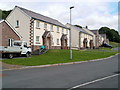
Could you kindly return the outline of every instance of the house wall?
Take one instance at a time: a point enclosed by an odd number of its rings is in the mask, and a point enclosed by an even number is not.
[[[89,35],[85,33],[82,33],[81,31],[80,35],[81,39],[80,40],[80,48],[84,48],[83,43],[83,42],[86,37],[88,41],[87,46],[90,47],[90,43],[89,45],[91,39],[92,40],[93,40],[93,36]]]
[[[83,32],[79,32],[81,31],[79,30],[73,26],[72,27],[70,24],[66,24],[66,25],[69,29],[70,27],[71,26],[71,33],[72,33],[71,38],[72,44],[72,48],[75,49],[83,48],[83,42],[86,37],[88,41],[87,46],[90,47],[90,43],[89,45],[90,40],[93,40],[95,38],[91,35],[87,34]]]
[[[93,37],[93,43],[96,48],[96,36],[93,32],[88,29],[84,28],[81,28],[83,29],[87,32],[91,34]]]
[[[47,31],[50,31],[50,32],[52,36],[52,42],[53,40],[52,45],[53,49],[61,49],[61,40],[62,34],[68,34],[67,35],[68,39],[67,43],[69,48],[69,31],[69,30],[64,28],[64,33],[62,31],[63,28],[59,26],[59,32],[57,32],[57,26],[55,25],[53,25],[53,30],[51,31],[51,24],[47,23],[46,22],[47,26]],[[38,47],[42,45],[43,45],[43,38],[42,37],[45,31],[45,30],[44,26],[45,22],[37,20],[34,20],[34,45]],[[36,26],[37,22],[41,23],[40,24],[40,28],[35,27],[37,26],[37,24]],[[39,38],[39,42],[36,42],[36,36],[37,36],[41,37]],[[57,39],[59,39],[59,44],[57,44]],[[66,29],[68,32],[68,33],[66,33]]]
[[[71,38],[72,44],[72,48],[79,48],[79,31],[75,29],[72,27],[71,28],[71,34],[72,32]]]
[[[1,23],[0,24],[0,33],[1,31],[2,35],[0,35],[0,39],[2,39],[0,41],[3,41],[1,42],[0,43],[0,46],[8,46],[9,45],[8,42],[9,44],[8,40],[11,39],[16,40],[20,40],[19,36],[11,29],[9,25],[6,24],[8,23],[3,22]]]
[[[14,27],[19,34],[23,37],[22,40],[27,41],[28,45],[30,45],[31,46],[33,51],[40,48],[38,47],[42,45],[43,45],[43,41],[42,36],[43,35],[45,31],[44,28],[44,24],[45,22],[39,20],[33,19],[26,14],[27,13],[25,13],[17,7],[14,8],[14,9],[9,15],[6,20]],[[62,27],[59,27],[59,31],[61,32],[57,33],[57,26],[53,25],[53,31],[51,31],[51,33],[53,40],[52,39],[53,43],[52,44],[54,50],[54,48],[56,49],[60,49],[61,47],[61,38],[63,33],[62,32]],[[50,31],[51,27],[51,26],[48,22],[47,24],[47,31]],[[40,23],[40,28],[37,28],[36,25],[37,23],[35,22],[39,21]],[[67,43],[69,48],[69,30],[67,36],[68,38]],[[39,36],[40,37],[39,42],[36,42],[36,36]],[[16,27],[16,23],[17,19],[19,22],[19,27]],[[64,34],[66,34],[66,30],[64,27]],[[59,44],[57,44],[57,39],[59,39]],[[33,24],[32,21],[32,19],[33,20]],[[30,33],[33,32],[32,34]]]
[[[23,37],[22,40],[26,41],[29,46],[29,39],[30,35],[29,37],[30,27],[30,17],[27,16],[24,12],[19,9],[20,8],[15,7],[13,10],[6,19],[16,30],[19,34]],[[19,22],[19,27],[16,27],[16,23],[17,19]]]

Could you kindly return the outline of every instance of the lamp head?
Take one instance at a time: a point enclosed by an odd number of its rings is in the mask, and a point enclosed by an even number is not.
[[[71,7],[69,8],[71,9],[75,7],[73,6]]]

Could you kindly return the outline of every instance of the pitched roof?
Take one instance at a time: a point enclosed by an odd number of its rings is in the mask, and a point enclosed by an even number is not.
[[[81,28],[78,27],[70,24],[68,23],[65,25],[69,27],[72,26],[72,28],[81,32],[86,34],[91,35],[91,34]]]
[[[16,7],[20,9],[24,12],[29,16],[32,18],[40,20],[51,24],[60,26],[66,28],[67,28],[67,27],[57,20],[51,18],[40,14],[32,11],[30,10],[28,10],[24,8],[16,6]]]

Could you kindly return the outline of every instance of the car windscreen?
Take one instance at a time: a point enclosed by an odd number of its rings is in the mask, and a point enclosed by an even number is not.
[[[14,42],[14,46],[21,46],[23,44],[20,42]]]

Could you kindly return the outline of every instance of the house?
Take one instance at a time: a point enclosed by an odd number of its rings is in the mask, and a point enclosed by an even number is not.
[[[94,33],[90,31],[92,30],[88,29],[88,26],[84,27],[82,27],[83,30],[87,32],[91,35],[93,36],[92,43],[93,41],[93,47],[96,48],[96,44],[94,43],[96,43],[96,39],[94,38],[96,38]]]
[[[10,24],[10,23],[5,20],[1,20],[0,23],[0,35],[1,33],[0,38],[0,46],[12,46],[12,41],[15,40],[21,40],[22,38],[22,37]]]
[[[96,47],[98,47],[102,45],[104,43],[105,43],[109,44],[109,40],[107,39],[106,34],[99,34],[99,30],[91,30],[96,36]]]
[[[97,49],[100,45],[100,38],[99,31],[97,30],[91,30],[91,33],[92,31],[95,35],[95,40],[96,42],[95,45]]]
[[[103,38],[103,43],[105,43],[109,44],[109,38],[108,40],[106,34],[100,34]]]
[[[94,39],[93,35],[89,33],[83,29],[78,27],[74,25],[68,24],[67,22],[66,26],[69,28],[71,28],[71,30],[72,36],[71,34],[72,48],[75,49],[80,49],[85,48],[83,49],[88,48],[93,48],[94,46]]]
[[[21,7],[15,6],[15,7],[12,11],[8,16],[6,19],[16,30],[16,31],[20,33],[20,34],[23,38],[24,41],[28,41],[26,42],[28,43],[31,48],[32,46],[32,51],[35,51],[39,49],[40,47],[40,46],[44,45],[47,49],[67,49],[69,46],[69,29],[67,27],[57,20],[42,15],[29,10],[25,9]]]

